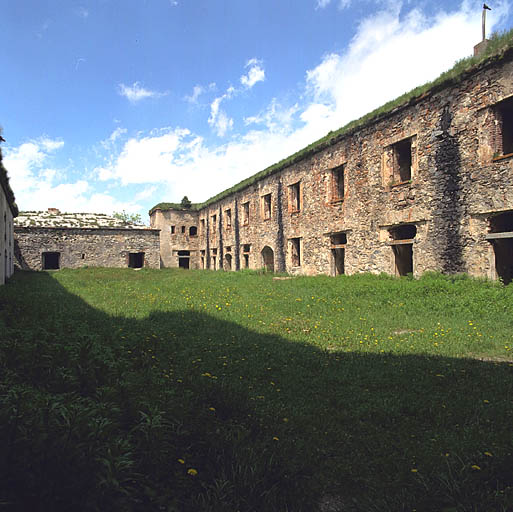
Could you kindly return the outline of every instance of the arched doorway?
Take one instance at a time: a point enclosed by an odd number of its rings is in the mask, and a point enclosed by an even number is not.
[[[225,255],[225,270],[229,270],[228,271],[232,270],[232,255],[229,253]]]
[[[274,272],[274,252],[269,246],[265,246],[261,252],[263,265],[266,270],[272,272]]]

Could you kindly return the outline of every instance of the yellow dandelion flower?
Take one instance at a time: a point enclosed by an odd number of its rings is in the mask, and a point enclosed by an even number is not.
[[[417,473],[418,471],[418,469],[414,468],[413,467],[410,471],[413,473]]]
[[[207,410],[213,411],[217,410],[213,407],[209,407],[209,409]]]
[[[177,459],[180,464],[185,464],[185,460],[180,458],[178,459]]]
[[[490,452],[486,451],[485,450],[484,455],[485,455],[489,457],[492,457],[493,456]]]
[[[280,439],[276,436],[274,436],[273,439],[274,441],[278,441]]]
[[[187,474],[192,475],[190,476],[195,476],[199,473],[198,472],[196,469],[192,468],[191,468],[187,470]]]
[[[470,467],[474,470],[481,470],[481,467],[477,465],[476,466],[475,464]]]

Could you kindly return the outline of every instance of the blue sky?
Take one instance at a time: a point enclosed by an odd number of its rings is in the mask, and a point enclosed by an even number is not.
[[[305,0],[0,0],[2,64],[0,87],[0,122],[6,142],[2,145],[5,161],[20,210],[41,210],[54,206],[64,211],[112,213],[123,210],[147,216],[148,208],[161,201],[178,202],[185,194],[194,202],[201,202],[421,83],[431,80],[469,54],[481,36],[481,1]],[[510,29],[513,25],[513,11],[507,0],[488,2],[488,31]]]

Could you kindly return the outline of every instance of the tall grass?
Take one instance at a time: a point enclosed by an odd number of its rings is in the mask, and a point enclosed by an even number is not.
[[[7,510],[327,511],[470,510],[512,510],[513,458],[511,453],[513,288],[462,277],[450,278],[432,274],[417,280],[365,275],[274,280],[272,274],[210,272],[206,271],[85,269],[52,273],[18,273],[0,292],[0,505]]]

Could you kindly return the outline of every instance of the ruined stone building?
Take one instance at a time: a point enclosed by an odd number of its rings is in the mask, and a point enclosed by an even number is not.
[[[14,195],[8,181],[7,172],[2,163],[2,154],[0,149],[0,285],[5,284],[6,280],[14,273],[14,237],[13,220],[18,214],[18,209],[16,205]]]
[[[510,41],[494,54],[473,61],[462,71],[454,70],[428,86],[413,92],[349,125],[200,205],[185,209],[175,204],[161,203],[150,210],[151,226],[160,230],[161,264],[167,267],[237,270],[245,268],[263,268],[295,274],[350,274],[361,272],[420,275],[426,271],[461,272],[511,282],[513,275],[513,49]]]
[[[32,270],[50,270],[64,268],[78,268],[87,266],[149,268],[160,268],[159,245],[159,231],[138,225],[128,224],[116,218],[101,214],[73,213],[62,213],[57,209],[51,208],[46,212],[21,212],[16,219],[14,228],[15,238],[15,253],[17,264],[21,269]]]

